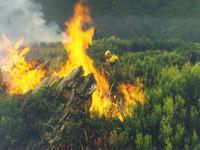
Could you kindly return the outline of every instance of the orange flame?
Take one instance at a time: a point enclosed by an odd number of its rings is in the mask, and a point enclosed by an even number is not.
[[[75,6],[75,12],[72,18],[66,24],[67,30],[65,34],[65,38],[63,44],[66,50],[68,55],[68,59],[65,65],[62,67],[60,72],[58,72],[58,76],[62,77],[66,76],[79,66],[82,66],[84,70],[86,75],[93,73],[96,81],[97,87],[96,91],[92,94],[92,104],[90,110],[91,114],[98,114],[99,116],[112,117],[118,117],[121,121],[126,116],[131,114],[130,110],[126,108],[122,108],[118,102],[114,103],[110,95],[110,86],[108,81],[103,74],[96,69],[93,64],[93,60],[88,56],[87,51],[88,47],[92,44],[92,40],[94,33],[94,27],[91,26],[92,22],[88,7],[84,4],[82,2],[78,2]],[[135,104],[134,99],[135,101],[136,92],[135,94],[136,89],[139,89],[141,96],[143,93],[141,88],[137,88],[130,84],[123,84],[119,86],[119,90],[121,91],[125,98],[124,105],[125,107],[129,107]],[[141,100],[137,99],[143,103],[143,96]]]
[[[139,80],[138,80],[135,85],[135,86],[129,83],[123,83],[118,86],[119,91],[123,94],[125,100],[126,100],[124,104],[123,114],[125,114],[125,116],[131,116],[132,110],[133,110],[133,106],[134,106],[138,103],[142,104],[143,105],[145,101],[144,101],[145,99],[144,94],[142,88],[143,90],[143,85],[141,84]]]
[[[25,47],[26,48],[21,48],[24,40],[22,39],[18,40],[14,45],[6,36],[3,36],[2,40],[0,43],[0,49],[1,55],[0,53],[1,58],[0,63],[3,74],[3,79],[7,86],[7,92],[10,94],[23,94],[29,91],[29,90],[33,90],[41,81],[45,74],[45,71],[42,69],[32,69],[34,65],[30,62],[31,63],[26,62],[25,57],[25,56],[30,50],[29,48]]]

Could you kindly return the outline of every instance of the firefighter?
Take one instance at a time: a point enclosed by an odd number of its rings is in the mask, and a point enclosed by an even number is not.
[[[119,57],[117,55],[111,54],[113,53],[109,50],[108,50],[106,51],[105,51],[104,55],[104,59],[105,61],[103,67],[104,65],[104,71],[107,77],[109,78],[110,77],[110,73],[114,71],[116,67],[116,66],[119,62]]]
[[[111,86],[110,85],[109,97],[112,96],[112,99],[115,101],[119,100],[117,98],[119,93],[116,91],[118,91],[117,86],[118,82],[115,79],[117,78],[113,78],[112,75],[116,73],[116,72],[119,67],[119,65],[120,61],[118,56],[114,54],[109,50],[107,50],[106,52],[105,50],[104,57],[105,61],[104,66],[104,72]],[[119,101],[120,104],[122,104],[121,98]]]
[[[109,65],[113,65],[117,63],[118,61],[119,63],[119,57],[117,55],[113,54],[112,53],[110,50],[107,50],[104,55],[105,61],[106,64]]]

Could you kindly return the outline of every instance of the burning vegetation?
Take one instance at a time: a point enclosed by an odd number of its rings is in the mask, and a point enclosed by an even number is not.
[[[110,149],[200,149],[200,55],[200,44],[197,42],[192,42],[176,40],[155,40],[155,41],[144,39],[121,39],[114,37],[98,39],[93,42],[93,38],[95,30],[91,16],[88,7],[81,1],[74,6],[74,14],[66,24],[66,30],[63,34],[64,38],[60,43],[37,44],[33,44],[32,49],[24,43],[23,39],[13,42],[4,35],[0,43],[0,149],[18,149],[23,150],[38,149],[42,150],[51,149],[77,150]]]
[[[0,64],[3,78],[2,80],[6,85],[6,92],[12,95],[15,94],[23,94],[31,90],[33,90],[40,84],[42,80],[45,76],[45,70],[41,68],[34,68],[34,61],[27,62],[25,57],[26,55],[30,50],[30,48],[26,47],[22,48],[23,44],[23,38],[19,40],[15,43],[14,44],[5,36],[3,36],[1,41],[0,46],[1,53],[3,53],[3,57],[1,57]]]
[[[125,117],[133,115],[133,108],[137,103],[144,104],[144,96],[143,87],[141,83],[132,84],[128,83],[123,83],[119,84],[118,91],[119,95],[112,94],[112,89],[110,85],[109,81],[106,77],[104,72],[98,70],[94,65],[94,63],[87,53],[88,48],[92,43],[93,36],[95,31],[92,25],[92,19],[89,10],[87,6],[81,2],[80,2],[75,5],[75,9],[73,17],[66,23],[66,30],[63,42],[64,47],[68,55],[66,62],[57,73],[52,74],[52,76],[56,76],[56,78],[60,78],[68,76],[71,72],[80,66],[82,66],[84,71],[84,76],[91,74],[93,74],[96,81],[96,89],[92,95],[92,103],[90,108],[90,112],[92,117],[99,116],[103,116],[109,118],[116,117],[123,121]],[[39,86],[46,75],[47,70],[43,68],[35,67],[33,61],[28,62],[25,57],[30,50],[30,49],[26,47],[22,49],[23,39],[21,39],[14,44],[10,41],[7,37],[3,36],[3,39],[0,45],[5,57],[0,60],[3,77],[3,81],[6,85],[6,90],[8,94],[24,94],[29,91],[34,89]]]
[[[92,95],[92,104],[90,108],[90,112],[94,115],[109,117],[118,117],[121,121],[125,117],[131,114],[133,106],[138,102],[144,104],[144,95],[142,90],[142,86],[137,86],[129,84],[122,83],[119,87],[119,91],[124,95],[124,100],[122,108],[118,99],[114,103],[115,96],[111,95],[110,85],[103,72],[101,72],[95,68],[93,61],[88,55],[87,52],[88,47],[92,44],[92,41],[94,33],[94,28],[92,25],[92,20],[89,11],[88,7],[80,2],[76,4],[75,9],[74,15],[66,24],[67,29],[65,39],[63,43],[68,55],[68,58],[66,63],[58,74],[60,76],[65,76],[69,74],[73,70],[79,66],[83,66],[84,71],[86,75],[92,73],[96,81],[96,89]],[[136,93],[137,90],[137,95]]]

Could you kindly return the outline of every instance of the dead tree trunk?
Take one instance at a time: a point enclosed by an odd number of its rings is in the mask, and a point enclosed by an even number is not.
[[[84,72],[82,67],[80,67],[75,70],[67,77],[59,79],[51,78],[53,77],[46,78],[39,88],[46,87],[52,87],[65,96],[66,101],[60,105],[57,112],[48,122],[47,125],[47,130],[48,130],[42,140],[53,149],[57,146],[64,143],[68,147],[67,149],[77,149],[83,148],[83,139],[87,138],[87,135],[84,129],[85,124],[89,109],[85,107],[88,100],[91,100],[91,96],[94,91],[96,87],[95,79],[92,74],[86,76],[82,76]],[[78,139],[73,139],[73,137],[76,137],[75,134],[79,135]],[[68,138],[63,140],[63,137]]]

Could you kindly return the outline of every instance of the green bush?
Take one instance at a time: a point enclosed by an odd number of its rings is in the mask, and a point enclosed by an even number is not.
[[[113,92],[117,92],[117,85],[121,82],[133,82],[139,78],[144,85],[146,103],[143,105],[137,105],[132,116],[125,119],[122,123],[116,118],[110,119],[102,117],[98,118],[86,118],[87,122],[87,126],[83,128],[75,121],[68,125],[72,132],[68,133],[67,131],[62,133],[61,145],[66,146],[65,144],[73,143],[77,149],[82,148],[81,144],[86,145],[90,149],[183,149],[199,149],[200,147],[200,93],[200,47],[198,43],[194,43],[170,40],[166,41],[154,41],[143,39],[122,40],[114,37],[93,42],[95,44],[89,48],[89,53],[99,70],[105,71],[104,64],[104,53],[106,49],[110,49],[114,53],[120,57],[120,62],[113,66],[106,68],[107,73],[106,76],[111,84],[113,84]],[[62,103],[63,97],[57,93],[55,89],[51,88],[44,88],[36,92],[30,93],[20,96],[7,97],[3,96],[0,97],[0,149],[25,149],[26,145],[31,141],[40,142],[47,128],[47,120],[56,113],[59,104]],[[64,57],[52,51],[60,46],[47,47],[47,52],[43,55],[46,59],[53,58]],[[46,49],[45,46],[41,49]],[[58,61],[51,61],[54,63]],[[59,64],[52,64],[56,66]]]

